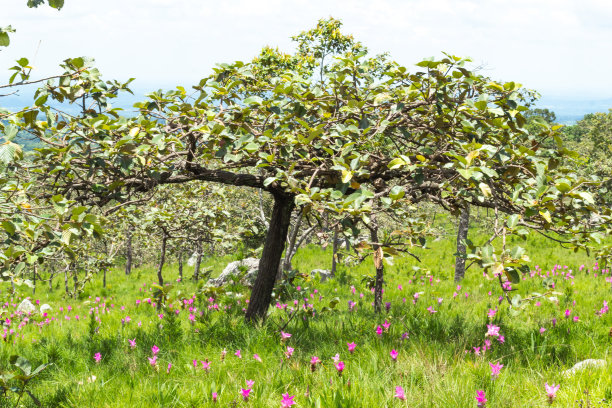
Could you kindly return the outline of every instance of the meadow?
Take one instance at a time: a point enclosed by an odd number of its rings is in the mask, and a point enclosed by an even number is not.
[[[419,268],[412,258],[397,258],[393,266],[386,266],[385,311],[377,316],[372,309],[373,295],[362,279],[374,270],[370,259],[354,267],[340,265],[336,278],[322,283],[318,278],[295,281],[296,286],[274,301],[267,321],[255,326],[245,323],[243,317],[248,291],[234,284],[219,293],[204,290],[189,279],[190,267],[181,283],[174,265],[164,271],[167,282],[172,282],[167,308],[158,308],[154,297],[155,267],[141,267],[126,277],[119,269],[109,272],[107,288],[101,288],[101,278],[91,281],[77,300],[63,298],[63,279],[58,279],[52,292],[42,284],[35,295],[24,286],[14,296],[3,292],[4,341],[0,350],[0,367],[8,384],[18,384],[17,379],[7,380],[6,374],[20,370],[9,362],[13,354],[29,359],[33,367],[51,363],[27,385],[34,398],[9,391],[0,400],[0,407],[34,406],[57,407],[462,407],[609,407],[612,396],[610,317],[606,302],[611,300],[612,274],[582,253],[569,253],[540,237],[531,237],[526,245],[532,256],[531,270],[513,290],[528,300],[517,310],[503,300],[497,278],[483,276],[482,270],[472,266],[459,286],[453,282],[453,243],[450,237],[419,253],[423,258]],[[300,271],[329,267],[332,253],[311,245],[298,251],[294,265]],[[47,314],[19,315],[14,311],[26,295],[36,305],[50,304]],[[584,359],[603,359],[609,363],[604,367],[591,367],[568,376],[562,373]],[[205,267],[218,274],[233,256],[206,259]],[[551,398],[544,385],[560,385]]]

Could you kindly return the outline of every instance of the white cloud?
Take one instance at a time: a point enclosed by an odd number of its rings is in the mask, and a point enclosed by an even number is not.
[[[22,0],[4,0],[0,26],[10,24],[19,30],[13,37],[13,46],[0,53],[0,70],[11,65],[11,61],[21,56],[32,57],[41,41],[36,63],[41,75],[57,71],[56,64],[68,56],[87,55],[95,57],[106,76],[123,79],[133,76],[146,83],[167,87],[174,83],[190,83],[206,75],[217,62],[250,59],[264,45],[291,48],[290,36],[313,26],[319,18],[331,16],[342,19],[346,30],[364,42],[374,52],[390,51],[392,57],[408,66],[423,58],[445,51],[464,56],[470,56],[478,63],[486,64],[488,74],[495,78],[518,81],[545,94],[578,94],[609,97],[612,89],[612,78],[609,74],[612,58],[608,51],[612,33],[612,2],[605,0],[585,0],[579,3],[573,0],[318,0],[303,2],[280,0],[106,0],[103,7],[96,0],[66,0],[66,7],[60,13],[45,6],[29,11]]]

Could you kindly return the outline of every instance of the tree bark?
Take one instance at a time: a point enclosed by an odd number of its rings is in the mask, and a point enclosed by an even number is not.
[[[203,248],[202,247],[202,242],[201,238],[198,238],[196,246],[196,260],[193,278],[196,282],[199,280],[200,271],[201,265]]]
[[[337,240],[338,242],[339,229],[337,225],[334,229],[333,239],[332,252],[332,258],[331,275],[334,276],[336,275],[337,263],[337,258],[338,250],[339,246]]]
[[[162,272],[165,261],[166,252],[167,240],[168,238],[166,234],[164,233],[162,238],[162,242],[160,258],[159,266],[157,272],[157,276],[159,285],[163,287],[164,284]]]
[[[178,264],[179,278],[182,283],[183,277],[183,255],[182,251],[179,251],[178,256]]]
[[[294,196],[285,195],[278,193],[273,193],[274,204],[263,250],[259,265],[259,270],[252,290],[248,307],[245,318],[248,321],[264,320],[270,303],[286,240],[290,223],[292,211],[294,207]]]
[[[69,294],[68,279],[68,272],[69,268],[68,266],[65,270],[65,292],[67,296]]]
[[[288,244],[282,264],[282,268],[279,269],[276,279],[278,282],[282,277],[282,273],[285,271],[290,271],[292,268],[292,260],[293,256],[296,251],[296,240],[300,230],[303,217],[302,211],[300,211],[296,220],[296,222],[290,234],[289,234]]]
[[[379,242],[378,231],[379,226],[375,214],[372,214],[371,219],[372,225],[370,230],[371,236],[371,240],[373,244],[373,254],[374,264],[376,271],[374,301],[374,309],[376,313],[380,313],[382,310],[383,288],[384,278],[384,269],[382,248]]]
[[[469,226],[470,210],[469,205],[466,205],[462,210],[459,219],[456,246],[457,244],[457,252],[455,266],[455,272],[454,281],[458,282],[464,279],[465,274],[466,252],[465,240],[467,239]]]
[[[106,288],[107,282],[107,272],[108,268],[105,267],[103,271],[103,288]]]
[[[125,274],[127,275],[131,274],[132,264],[132,259],[133,255],[132,250],[132,238],[133,236],[131,228],[128,229],[128,234],[126,246],[126,255]]]
[[[78,271],[75,267],[73,273],[73,282],[74,286],[73,299],[77,299],[78,285]]]
[[[37,269],[35,265],[34,264],[33,271],[33,294],[34,296],[36,292],[37,278]]]

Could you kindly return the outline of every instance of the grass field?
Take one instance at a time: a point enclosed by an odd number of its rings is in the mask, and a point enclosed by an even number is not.
[[[434,249],[420,251],[422,270],[415,272],[411,258],[396,259],[394,266],[387,267],[384,301],[388,310],[377,316],[371,306],[373,296],[361,281],[363,275],[373,273],[370,259],[357,267],[341,266],[336,279],[321,284],[318,279],[302,282],[292,297],[279,300],[265,323],[255,327],[243,323],[243,310],[248,292],[233,286],[231,295],[212,298],[205,294],[194,296],[197,286],[189,280],[173,284],[171,307],[158,311],[150,291],[155,268],[140,268],[127,278],[119,270],[109,273],[107,289],[101,288],[101,279],[91,282],[79,300],[63,299],[63,278],[54,291],[39,290],[30,300],[53,307],[47,316],[20,316],[14,313],[21,297],[4,298],[5,340],[0,349],[0,365],[3,372],[17,371],[8,361],[16,353],[34,364],[53,363],[28,385],[32,393],[47,407],[280,407],[284,406],[305,407],[477,407],[476,391],[485,391],[487,407],[533,407],[550,406],[544,383],[561,385],[551,406],[566,407],[611,406],[612,396],[610,314],[602,306],[612,298],[610,272],[599,268],[583,254],[569,253],[535,236],[526,244],[532,256],[532,273],[514,288],[524,299],[535,292],[544,295],[526,304],[521,311],[511,311],[507,302],[499,303],[500,289],[496,280],[484,278],[481,270],[472,267],[459,288],[452,281],[454,247],[451,239],[437,242]],[[294,264],[301,271],[330,267],[331,253],[310,246],[300,250]],[[587,369],[569,377],[561,372],[588,358],[607,360],[608,367]],[[0,406],[37,406],[25,393],[18,403],[16,394],[8,391]],[[232,257],[205,260],[216,275]],[[170,267],[164,272],[168,282],[177,280],[177,268]],[[491,363],[503,365],[497,378],[492,377]],[[549,291],[542,283],[552,277],[555,288]],[[396,386],[402,388],[406,399],[398,398]],[[349,352],[348,343],[356,343],[353,352]],[[281,332],[292,334],[284,341]],[[313,356],[322,362],[312,365]]]

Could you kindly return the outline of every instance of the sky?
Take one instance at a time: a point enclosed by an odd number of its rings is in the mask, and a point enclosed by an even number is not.
[[[0,77],[20,57],[27,56],[36,68],[35,75],[44,76],[59,72],[58,63],[67,57],[86,56],[94,57],[105,78],[124,80],[134,76],[136,89],[147,90],[194,84],[209,74],[216,63],[252,59],[264,45],[273,46],[289,52],[294,48],[289,36],[314,27],[318,19],[331,16],[343,20],[345,32],[353,35],[375,53],[389,52],[393,59],[413,70],[416,62],[445,52],[471,58],[493,79],[518,82],[541,93],[544,98],[566,100],[609,100],[612,108],[612,0],[310,0],[306,1],[272,0],[67,0],[61,12],[45,6],[30,10],[25,6],[26,0],[0,0],[0,26],[12,25],[17,30],[8,49],[0,51]]]

